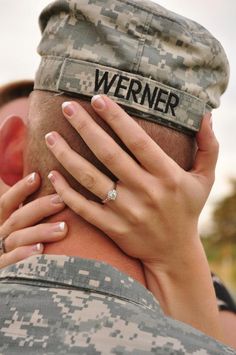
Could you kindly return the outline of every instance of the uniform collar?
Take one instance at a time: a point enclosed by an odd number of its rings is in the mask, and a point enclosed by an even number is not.
[[[84,259],[77,257],[71,257],[59,255],[37,255],[3,269],[0,272],[0,282],[21,283],[26,283],[32,285],[39,285],[43,287],[55,287],[75,289],[82,289],[86,291],[99,293],[114,297],[118,297],[120,300],[133,302],[154,310],[163,315],[159,304],[150,292],[138,282],[132,278],[106,263],[90,259]]]

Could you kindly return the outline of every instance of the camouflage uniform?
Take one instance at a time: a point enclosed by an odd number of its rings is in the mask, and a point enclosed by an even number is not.
[[[147,0],[57,0],[47,7],[39,18],[43,34],[39,49],[42,60],[35,81],[35,89],[80,96],[87,99],[98,93],[106,93],[124,106],[128,113],[192,134],[198,131],[203,113],[219,105],[220,94],[225,90],[228,80],[228,63],[224,51],[218,41],[201,26],[192,21],[171,12]],[[183,354],[206,355],[236,354],[234,351],[189,326],[165,316],[153,296],[140,284],[108,265],[100,262],[73,257],[59,256],[34,256],[29,259],[0,271],[0,354],[137,354]]]
[[[133,354],[137,355],[154,354],[176,354],[213,355],[236,354],[236,352],[197,331],[191,327],[167,317],[163,313],[159,305],[150,292],[131,278],[105,263],[76,257],[56,256],[34,256],[22,262],[4,269],[0,273],[0,307],[1,311],[0,326],[0,354],[64,354]]]

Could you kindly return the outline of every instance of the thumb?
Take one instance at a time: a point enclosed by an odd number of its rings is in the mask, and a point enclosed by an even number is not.
[[[218,142],[212,129],[211,113],[207,113],[203,118],[200,130],[196,136],[197,145],[198,147],[192,172],[203,175],[211,179],[213,183],[215,172],[215,168],[218,156],[219,146]]]

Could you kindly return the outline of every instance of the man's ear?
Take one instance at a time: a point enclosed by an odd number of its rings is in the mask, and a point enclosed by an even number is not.
[[[22,118],[19,117],[19,116],[13,115],[7,118],[4,122],[0,128],[0,177],[7,185],[12,186],[23,177],[23,156],[24,146],[26,138],[26,126]]]

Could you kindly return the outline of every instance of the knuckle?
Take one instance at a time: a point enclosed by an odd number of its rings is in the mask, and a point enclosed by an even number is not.
[[[9,219],[8,220],[6,224],[6,228],[9,232],[13,232],[13,231],[17,230],[18,222],[18,220],[16,212],[13,212]]]
[[[144,137],[137,137],[131,142],[130,143],[130,147],[131,151],[141,151],[146,150],[148,146],[148,142],[146,138]]]
[[[159,205],[159,201],[160,197],[158,193],[158,189],[156,188],[147,187],[145,193],[145,202],[147,206],[153,208],[157,209]]]
[[[70,208],[75,212],[77,213],[76,210],[77,204],[77,200],[75,195],[75,191],[71,188],[65,185],[61,185],[63,186],[58,186],[57,191],[57,193],[60,197],[64,204],[68,206]]]
[[[84,173],[81,177],[81,184],[85,187],[90,190],[93,190],[94,189],[96,185],[96,181],[94,177],[95,176],[93,176],[89,173]]]
[[[69,160],[68,159],[68,154],[67,149],[59,149],[57,153],[57,157],[59,161],[71,161]]]
[[[103,154],[103,158],[102,159],[105,165],[107,164],[108,165],[112,164],[112,163],[118,159],[118,154],[114,152],[109,151],[105,151]]]
[[[119,120],[121,116],[121,112],[116,108],[116,109],[112,110],[112,113],[111,111],[108,117],[108,121],[111,122]]]
[[[115,232],[116,238],[120,239],[121,240],[126,240],[126,239],[130,234],[131,230],[129,226],[127,225],[122,225],[124,226],[120,226]]]
[[[89,124],[88,121],[89,120],[83,119],[81,116],[82,116],[81,114],[80,119],[76,121],[76,130],[80,132],[81,132],[87,129]]]
[[[40,213],[42,210],[47,209],[45,208],[51,205],[47,203],[48,201],[48,196],[38,199],[34,200],[33,203],[34,211],[37,211],[37,213]]]
[[[129,220],[132,225],[136,225],[136,226],[141,224],[143,222],[143,218],[144,214],[142,209],[138,208],[132,208],[132,210],[130,210],[129,217],[128,215]]]
[[[177,174],[174,174],[170,177],[165,180],[165,185],[168,190],[173,193],[177,192],[179,190],[181,183],[181,179],[180,174],[176,173]]]
[[[158,180],[156,177],[152,176],[147,176],[143,179],[141,187],[140,188],[142,192],[142,195],[144,199],[145,206],[150,207],[156,206],[156,203],[158,203],[159,197],[159,192],[158,194],[159,188]]]
[[[34,236],[38,238],[39,237],[41,237],[44,233],[45,232],[47,231],[47,225],[45,224],[39,224],[35,226],[34,227]]]
[[[20,238],[17,237],[16,232],[15,234],[14,232],[10,234],[5,240],[5,245],[6,249],[8,252],[16,248],[20,245]]]
[[[115,240],[122,240],[126,238],[129,234],[130,230],[126,225],[118,225],[120,226],[112,225],[106,227],[106,230],[104,230],[105,234],[112,238],[115,238]]]
[[[64,187],[58,186],[57,191],[58,195],[60,196],[63,201],[67,200],[66,199],[67,194],[67,190],[66,187]],[[71,201],[72,203],[74,202],[72,201]]]

